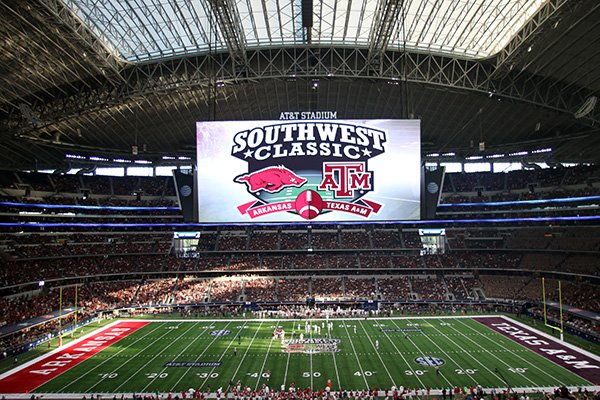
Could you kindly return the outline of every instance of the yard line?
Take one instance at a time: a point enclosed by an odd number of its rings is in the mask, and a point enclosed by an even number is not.
[[[173,361],[176,361],[181,355],[186,350],[199,338],[201,337],[203,333],[208,331],[208,329],[205,329],[205,330],[191,340],[189,342],[185,348],[184,348],[175,356]],[[158,375],[150,380],[150,381],[142,390],[143,393],[158,377],[159,376],[167,370],[167,367],[164,367]],[[226,328],[230,323],[229,323],[224,327]]]
[[[367,332],[362,322],[358,321],[361,327],[365,333],[369,341],[373,347],[385,370],[394,386],[397,386],[385,363],[384,363],[378,350],[375,346],[370,336]]]
[[[137,339],[129,345],[123,348],[116,353],[92,368],[88,370],[84,373],[61,388],[58,392],[63,392],[63,390],[70,386],[81,379],[88,375],[96,369],[111,360],[111,359],[135,344],[149,335],[155,332],[160,327],[159,323],[155,328],[141,337]],[[102,353],[97,353],[100,354]]]
[[[219,336],[215,335],[215,336],[211,341],[204,349],[196,358],[194,362],[197,362],[212,345],[218,338]],[[171,391],[175,390],[175,388],[181,381],[189,372],[193,367],[188,367],[186,371],[182,374],[176,383],[172,386]],[[232,321],[231,321],[227,323],[223,329],[227,328],[230,325]],[[238,336],[241,331],[241,328],[239,332],[238,330]],[[234,337],[235,339],[235,334]]]
[[[361,374],[365,382],[366,388],[368,390],[369,390],[369,386],[364,373],[364,369],[363,369],[359,359],[355,348],[353,343],[349,332],[347,326],[347,322],[345,321],[344,320],[343,325],[344,327],[348,336],[354,354],[360,369]]]
[[[552,379],[553,381],[557,381],[564,386],[566,385],[562,382],[557,380],[556,377],[548,373],[543,369],[538,367],[535,363],[532,363],[528,361],[514,352],[502,345],[501,343],[494,340],[486,335],[482,335],[488,340],[496,344],[500,347],[514,355],[521,360],[535,369],[541,372]],[[504,336],[496,332],[491,331],[500,337],[505,338]],[[462,321],[457,321],[467,327],[469,326],[463,323]],[[531,350],[527,349],[528,352],[532,351]],[[530,379],[526,379],[533,383]],[[533,386],[537,386],[534,383]],[[505,363],[505,365],[509,365]]]
[[[423,335],[439,349],[454,363],[458,366],[460,367],[460,365],[450,356],[436,343],[427,336],[429,335]],[[451,388],[452,387],[454,386],[445,375],[446,374],[440,374],[448,384]],[[401,328],[396,324],[395,320],[391,320],[395,327],[399,329]],[[417,346],[418,352],[419,350]]]
[[[291,357],[291,353],[289,350],[287,358],[283,384],[284,388],[286,387],[287,377],[289,365],[290,357]],[[295,322],[292,322],[292,332],[296,331],[295,330]],[[297,333],[300,334],[300,333],[301,332]]]
[[[414,377],[416,377],[419,382],[422,386],[424,389],[426,386],[420,378],[415,372],[415,371],[412,366],[406,359],[403,354],[390,337],[383,329],[382,331],[387,338],[393,346],[398,354],[400,355],[406,365],[412,373]],[[411,343],[417,350],[418,352],[422,354],[422,353],[418,348],[412,341],[413,340],[408,339]]]
[[[265,366],[267,358],[268,358],[269,352],[272,346],[272,344],[275,339],[272,337],[269,344],[268,348],[265,354],[265,357],[262,364],[261,369],[258,375],[257,382],[255,387],[255,391],[257,389]],[[279,320],[276,320],[275,322],[275,326],[278,326],[279,322]]]
[[[476,341],[472,339],[455,328],[451,325],[448,325],[450,329],[451,329],[459,333],[459,335],[465,337],[469,341],[473,343],[482,349],[487,353],[500,362],[510,368],[510,365],[500,358],[495,355],[486,348],[482,346]],[[489,369],[486,365],[479,361],[478,357],[472,357],[476,362],[489,372],[495,376],[502,382],[505,382],[498,374]],[[538,386],[531,379],[524,375],[521,375],[534,386]],[[445,335],[440,331],[432,324],[432,327],[442,334],[452,342],[456,344],[455,342],[446,335]],[[465,349],[457,345],[461,350],[465,351]],[[467,327],[469,325],[464,325]]]
[[[313,367],[313,363],[312,352],[313,351],[309,352],[310,364],[310,380],[311,384],[310,386],[312,391],[314,388]],[[310,337],[312,340],[312,330],[313,332],[312,320],[310,320],[311,324],[310,325],[309,334],[310,332]]]
[[[340,378],[338,370],[337,365],[335,354],[336,352],[334,351],[332,352],[331,352],[333,357],[335,372],[336,372],[337,382],[338,389],[341,391],[341,385]],[[331,340],[331,332],[328,328],[328,335]],[[330,323],[329,322],[329,320],[327,320],[326,324]]]
[[[129,381],[141,371],[167,349],[173,344],[177,342],[177,340],[173,340],[159,352],[156,354],[135,373],[131,374],[128,378],[112,391],[115,393],[118,393],[118,391],[123,385]],[[198,322],[193,324],[183,333],[178,336],[182,336],[186,334],[194,327],[199,324]],[[116,371],[123,367],[127,362],[119,366]],[[146,348],[156,344],[156,341],[147,346]],[[167,330],[167,333],[170,333],[170,330]],[[164,334],[160,337],[164,336]]]
[[[233,382],[250,348],[255,339],[256,336],[260,330],[261,327],[264,321],[261,321],[254,335],[243,356],[234,373],[231,379],[230,378],[230,382]]]
[[[244,328],[242,323],[242,325],[235,336],[234,334],[232,338],[232,339],[217,361],[219,361],[219,363],[228,351],[231,346],[236,340],[236,338]],[[215,370],[216,366],[211,369],[211,370],[207,375],[204,381],[200,387],[200,389],[204,387],[209,378]]]
[[[292,353],[288,351],[288,355],[286,365],[284,377],[284,382],[283,380],[284,389],[286,386],[287,378],[289,363],[291,354]]]

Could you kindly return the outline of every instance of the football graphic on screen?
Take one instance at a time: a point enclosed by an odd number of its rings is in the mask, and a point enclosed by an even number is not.
[[[314,219],[317,215],[318,216],[323,209],[324,204],[322,199],[318,192],[311,190],[305,190],[298,195],[295,202],[295,208],[299,215],[308,220]]]

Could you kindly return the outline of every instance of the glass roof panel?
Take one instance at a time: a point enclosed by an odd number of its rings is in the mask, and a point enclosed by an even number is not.
[[[208,52],[210,48],[224,52],[229,46],[217,21],[214,5],[217,0],[63,0],[66,5],[120,57],[131,62],[142,62],[160,58]],[[406,49],[453,55],[468,58],[484,58],[498,53],[547,0],[407,0],[399,18],[393,24],[387,49]],[[229,7],[235,30],[241,34],[242,44],[248,48],[301,44],[305,44],[301,24],[301,0],[219,0]],[[386,4],[385,0],[314,0],[314,23],[312,29],[312,45],[343,45],[368,48],[372,30],[377,24],[379,3]]]

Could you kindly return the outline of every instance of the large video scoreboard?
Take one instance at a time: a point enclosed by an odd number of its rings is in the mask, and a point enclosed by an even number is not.
[[[197,123],[197,140],[198,214],[200,223],[239,223],[354,222],[391,221],[419,219],[421,174],[420,159],[420,120],[275,120],[271,121],[217,121]]]

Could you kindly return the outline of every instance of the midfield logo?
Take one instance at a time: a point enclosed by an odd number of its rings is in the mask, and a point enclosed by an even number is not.
[[[238,212],[253,219],[280,212],[288,212],[306,220],[311,220],[333,212],[349,213],[362,218],[369,218],[372,213],[377,214],[383,205],[363,197],[374,189],[374,172],[368,169],[368,160],[385,152],[387,132],[366,126],[320,121],[297,121],[265,126],[259,126],[236,133],[233,140],[232,156],[247,162],[249,170],[240,172],[233,180],[245,186],[248,193],[257,199],[238,206]]]

